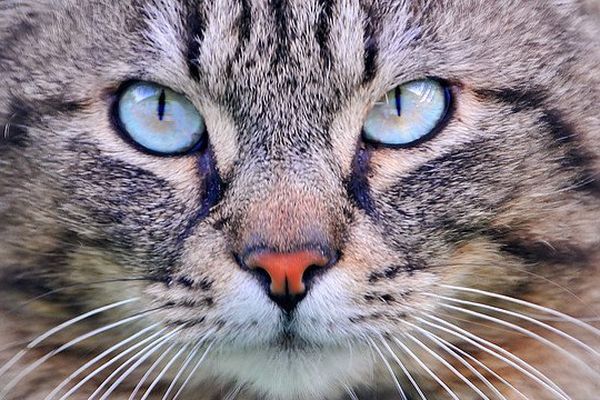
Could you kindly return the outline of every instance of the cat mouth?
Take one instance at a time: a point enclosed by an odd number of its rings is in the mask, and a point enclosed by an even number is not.
[[[297,351],[306,348],[307,344],[304,340],[299,339],[297,334],[293,332],[281,332],[273,341],[272,346],[279,350],[288,351]]]
[[[291,318],[285,318],[282,322],[282,326],[279,331],[269,342],[269,347],[279,352],[284,353],[313,352],[324,349],[327,345],[304,337],[298,330]]]

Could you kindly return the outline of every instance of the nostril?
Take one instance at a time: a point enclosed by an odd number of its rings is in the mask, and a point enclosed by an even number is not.
[[[325,273],[327,265],[322,266],[320,265],[310,265],[304,273],[304,274],[302,279],[305,285],[307,291],[309,290],[313,283],[317,278]]]
[[[270,287],[271,283],[271,278],[268,273],[264,270],[259,268],[248,268],[248,271],[252,273],[257,279],[264,288],[268,291]]]

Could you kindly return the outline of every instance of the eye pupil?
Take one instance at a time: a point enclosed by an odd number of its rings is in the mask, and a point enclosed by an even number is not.
[[[397,114],[398,118],[399,116],[400,118],[402,109],[401,106],[401,87],[399,86],[395,88],[395,102]]]
[[[166,101],[166,96],[164,88],[162,91],[161,89],[161,93],[158,100],[158,116],[160,121],[163,121],[165,113]]]

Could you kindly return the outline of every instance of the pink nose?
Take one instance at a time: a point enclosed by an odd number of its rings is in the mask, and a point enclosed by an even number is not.
[[[324,267],[328,265],[329,261],[328,257],[317,251],[306,250],[288,253],[267,252],[268,251],[251,254],[246,261],[246,265],[252,269],[263,269],[269,276],[271,281],[270,286],[270,291],[273,296],[298,296],[304,294],[306,289],[304,281],[304,275],[307,269],[311,267]]]

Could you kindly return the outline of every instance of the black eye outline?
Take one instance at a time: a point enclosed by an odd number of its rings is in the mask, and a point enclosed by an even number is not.
[[[168,87],[152,81],[132,79],[124,82],[118,88],[111,96],[109,110],[109,118],[113,127],[118,134],[125,142],[138,151],[146,154],[164,158],[177,157],[181,157],[191,155],[202,152],[207,148],[208,142],[208,133],[206,127],[202,133],[200,138],[196,144],[189,149],[181,152],[161,152],[150,149],[142,145],[130,136],[121,119],[119,109],[119,105],[123,95],[131,86],[140,83],[145,83],[163,87],[181,95],[187,98],[186,96]]]
[[[405,82],[406,83],[418,80],[432,80],[438,82],[444,91],[445,107],[442,115],[434,128],[430,132],[416,140],[405,144],[388,144],[367,138],[363,128],[361,128],[361,141],[365,144],[367,148],[378,149],[382,148],[395,149],[408,149],[416,147],[432,139],[436,136],[447,126],[455,111],[455,95],[450,82],[441,78],[427,76],[426,77]],[[391,90],[399,90],[397,89],[405,83],[402,83]]]

